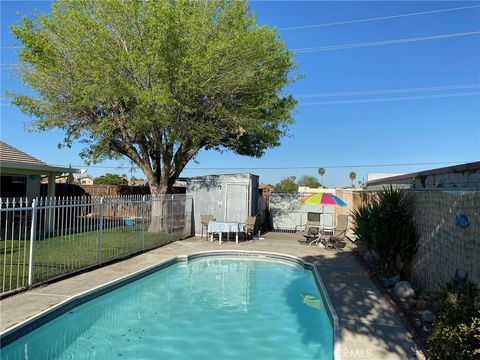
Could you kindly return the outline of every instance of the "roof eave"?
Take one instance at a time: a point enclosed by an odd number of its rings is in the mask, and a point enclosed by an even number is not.
[[[7,172],[8,169],[17,170],[32,171],[32,173],[39,174],[55,173],[56,174],[69,173],[73,173],[77,174],[81,173],[81,169],[74,168],[68,167],[61,167],[46,165],[40,165],[25,163],[4,161],[0,161],[0,169],[2,169],[2,172]]]
[[[460,164],[446,167],[433,169],[417,172],[401,175],[377,179],[367,182],[367,186],[380,185],[385,184],[389,184],[393,181],[398,181],[412,179],[419,176],[424,176],[439,175],[451,172],[458,172],[476,170],[480,170],[480,161],[476,161],[478,162],[473,162]]]

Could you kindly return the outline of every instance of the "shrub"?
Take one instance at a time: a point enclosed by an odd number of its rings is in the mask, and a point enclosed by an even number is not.
[[[369,203],[361,206],[352,212],[352,216],[354,224],[353,230],[356,236],[365,243],[368,248],[377,252],[382,270],[386,276],[391,276],[399,274],[404,275],[408,275],[411,261],[418,248],[419,236],[413,218],[411,207],[411,202],[404,190],[389,188],[382,191]]]
[[[476,316],[472,317],[470,322],[465,323],[461,323],[455,326],[449,325],[444,323],[444,318],[436,319],[434,330],[428,341],[430,347],[430,351],[434,359],[443,360],[463,359],[466,360],[480,359],[480,317],[478,313]]]
[[[440,303],[440,307],[438,316],[435,322],[432,334],[428,340],[430,351],[435,359],[443,360],[452,359],[480,359],[480,310],[476,304],[478,300],[479,292],[477,286],[466,278],[461,278],[456,275],[454,279],[441,291],[437,298]]]

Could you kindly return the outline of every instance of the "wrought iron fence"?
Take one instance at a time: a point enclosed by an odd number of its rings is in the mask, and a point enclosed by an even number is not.
[[[192,200],[190,196],[175,194],[158,197],[141,195],[100,198],[84,197],[42,198],[31,201],[27,199],[0,199],[0,293],[4,295],[9,292],[33,285],[113,260],[119,259],[181,239],[191,234]]]

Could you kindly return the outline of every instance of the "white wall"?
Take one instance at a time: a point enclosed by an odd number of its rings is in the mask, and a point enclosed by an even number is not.
[[[227,174],[223,175],[212,175],[187,179],[187,187],[186,191],[187,195],[191,195],[193,200],[193,217],[194,231],[195,235],[200,235],[202,230],[200,215],[213,215],[216,220],[223,221],[232,221],[245,222],[247,217],[255,215],[258,207],[258,176],[249,174]]]
[[[303,193],[274,193],[271,194],[270,201],[270,211],[272,227],[276,230],[288,230],[286,231],[302,230],[307,221],[307,212],[318,212],[322,213],[321,217],[320,226],[331,227],[334,225],[334,207],[328,206],[305,204],[300,204],[300,199],[309,194]]]

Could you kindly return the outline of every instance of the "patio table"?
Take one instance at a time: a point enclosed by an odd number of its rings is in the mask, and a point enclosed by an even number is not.
[[[210,221],[208,224],[208,231],[211,235],[210,241],[213,242],[213,234],[218,232],[219,236],[219,243],[221,246],[222,240],[222,233],[227,233],[227,240],[229,237],[230,232],[235,233],[235,240],[238,245],[238,233],[242,231],[245,225],[239,222],[225,221]]]

